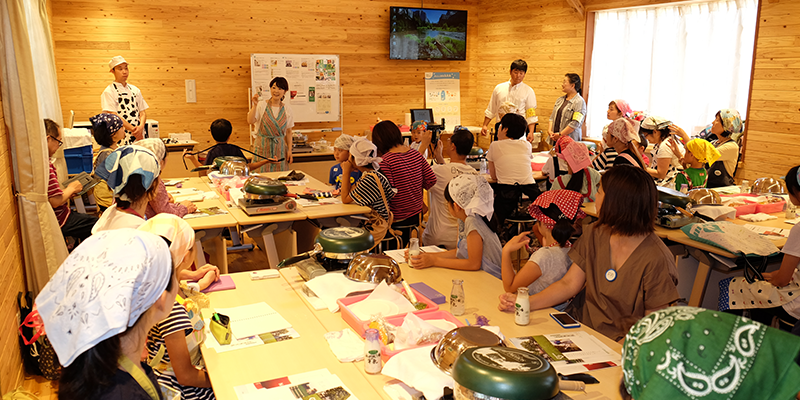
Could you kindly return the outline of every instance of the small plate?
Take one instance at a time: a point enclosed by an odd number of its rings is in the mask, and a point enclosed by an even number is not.
[[[362,321],[368,321],[373,315],[377,315],[379,314],[384,317],[399,314],[399,307],[395,304],[389,301],[380,299],[374,299],[372,300],[364,300],[354,304],[349,307],[352,312]]]

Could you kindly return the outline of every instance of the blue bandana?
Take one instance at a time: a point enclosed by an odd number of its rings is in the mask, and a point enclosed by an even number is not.
[[[90,117],[90,121],[92,124],[93,130],[104,129],[108,131],[109,135],[112,135],[118,131],[123,128],[123,124],[122,119],[118,115],[109,113],[102,113],[94,116]]]
[[[96,168],[96,175],[105,180],[115,194],[119,194],[125,186],[129,177],[135,174],[141,175],[143,184],[145,189],[149,189],[154,180],[158,177],[160,170],[159,162],[155,155],[149,150],[143,147],[134,145],[120,147],[110,154],[103,163],[98,164]],[[122,200],[127,200],[123,194]]]

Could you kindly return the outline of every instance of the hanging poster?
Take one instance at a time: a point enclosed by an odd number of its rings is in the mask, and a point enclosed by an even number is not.
[[[425,100],[426,108],[432,108],[434,117],[436,123],[440,123],[443,117],[446,122],[446,126],[447,130],[451,130],[455,126],[461,124],[460,105],[460,73],[456,72],[427,72],[425,75]]]
[[[340,116],[340,93],[339,58],[335,55],[255,54],[251,55],[251,84],[253,93],[258,94],[260,100],[266,100],[270,97],[269,84],[274,77],[283,77],[287,79],[289,85],[289,89],[283,101],[291,110],[295,122],[317,122],[338,121]]]

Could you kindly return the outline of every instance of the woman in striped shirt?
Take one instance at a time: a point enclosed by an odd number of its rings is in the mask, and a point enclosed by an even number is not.
[[[398,193],[390,200],[389,205],[395,221],[391,228],[402,231],[402,245],[408,244],[411,234],[411,230],[419,227],[421,214],[423,210],[423,189],[429,189],[435,185],[436,177],[431,168],[421,154],[403,143],[402,135],[396,124],[390,121],[382,121],[373,127],[372,136],[372,141],[378,149],[378,154],[382,159],[380,166],[380,172],[387,177],[391,185]]]

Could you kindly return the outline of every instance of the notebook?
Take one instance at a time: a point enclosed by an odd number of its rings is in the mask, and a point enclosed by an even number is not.
[[[231,277],[227,275],[221,275],[219,279],[208,286],[208,287],[201,291],[203,293],[209,293],[218,291],[235,289],[236,286]]]
[[[290,328],[291,324],[287,321],[277,312],[265,302],[251,304],[232,308],[216,308],[215,311],[229,317],[231,322],[231,330],[233,335],[238,339],[261,334]]]

